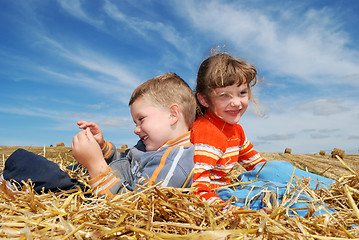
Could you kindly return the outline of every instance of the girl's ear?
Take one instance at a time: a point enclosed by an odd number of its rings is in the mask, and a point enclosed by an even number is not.
[[[169,107],[170,115],[170,124],[173,125],[177,123],[180,117],[181,112],[180,109],[179,105],[177,104],[173,104]]]
[[[200,104],[205,107],[208,108],[209,106],[208,101],[207,103],[206,97],[199,93],[197,93],[197,98]]]

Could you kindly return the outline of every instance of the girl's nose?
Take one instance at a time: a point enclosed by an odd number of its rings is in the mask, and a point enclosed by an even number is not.
[[[241,106],[241,98],[240,97],[236,97],[236,96],[232,98],[231,101],[231,105],[237,107],[237,106]]]

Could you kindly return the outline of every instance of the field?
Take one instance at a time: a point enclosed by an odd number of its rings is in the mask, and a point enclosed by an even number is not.
[[[144,187],[139,191],[129,192],[117,195],[112,198],[96,198],[89,192],[83,192],[79,189],[66,192],[38,194],[32,190],[31,183],[24,183],[22,191],[11,192],[5,187],[4,182],[0,182],[0,239],[124,239],[128,240],[141,239],[192,239],[196,240],[239,239],[359,239],[359,212],[358,208],[359,196],[359,155],[347,155],[342,161],[331,156],[276,153],[260,153],[263,157],[269,160],[279,160],[291,162],[295,167],[334,179],[336,183],[326,190],[313,190],[307,187],[305,179],[297,180],[296,184],[302,186],[303,192],[313,198],[313,204],[307,205],[309,213],[306,217],[295,216],[287,217],[288,206],[277,203],[275,192],[268,192],[264,200],[270,211],[265,213],[248,209],[240,209],[230,212],[222,212],[216,207],[203,203],[192,193],[192,189],[163,188],[159,186]],[[74,161],[69,147],[35,147],[23,146],[22,148],[44,156],[50,160],[59,164],[62,169]],[[0,146],[0,168],[2,169],[6,160],[18,147]],[[335,212],[322,215],[312,214],[323,206],[330,206]],[[297,201],[294,194],[287,193],[282,201]],[[83,180],[87,178],[86,174],[67,172],[71,175]],[[273,201],[268,201],[268,197],[272,197]]]
[[[273,153],[261,152],[261,156],[268,160],[277,160],[286,161],[291,163],[297,168],[325,176],[331,178],[335,180],[343,175],[347,174],[351,174],[350,170],[341,162],[337,158],[333,158],[328,154],[324,156],[317,154],[297,154],[277,153]],[[43,155],[45,151],[45,157],[51,160],[58,158],[71,161],[75,161],[72,156],[70,147],[46,147],[44,152],[44,147],[22,146],[0,146],[0,156],[1,160],[5,160],[13,152],[20,147],[35,153]],[[359,170],[359,155],[346,155],[344,160],[346,165],[355,170]],[[0,161],[0,168],[3,168],[3,161]],[[119,149],[119,151],[123,151],[123,149]]]
[[[318,154],[296,154],[274,153],[260,153],[264,158],[270,160],[279,160],[286,161],[292,163],[295,167],[324,176],[331,178],[335,180],[342,176],[347,174],[351,174],[351,172],[341,161],[336,158],[332,158],[331,155],[327,155],[323,156]],[[359,155],[346,155],[344,159],[345,164],[354,170],[359,171]]]

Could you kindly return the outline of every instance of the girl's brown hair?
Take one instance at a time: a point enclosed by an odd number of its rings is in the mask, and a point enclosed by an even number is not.
[[[198,93],[205,97],[209,101],[211,101],[209,97],[213,90],[217,88],[226,87],[235,84],[239,86],[245,83],[248,87],[249,95],[249,99],[253,102],[255,102],[252,96],[251,89],[258,81],[257,76],[257,71],[254,66],[238,58],[233,57],[227,53],[221,52],[223,53],[217,53],[209,57],[201,63],[198,71],[197,78],[197,82],[195,91],[196,97]],[[201,115],[205,113],[206,107],[202,106],[197,99],[197,115]]]

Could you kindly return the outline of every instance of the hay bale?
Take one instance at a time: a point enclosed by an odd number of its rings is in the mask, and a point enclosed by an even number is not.
[[[292,149],[290,148],[286,148],[284,152],[285,153],[291,154]]]
[[[123,149],[128,149],[128,145],[126,144],[125,144],[120,147]]]
[[[65,147],[65,144],[62,142],[60,142],[56,144],[56,147]]]
[[[325,154],[327,153],[323,150],[320,150],[319,154],[323,156],[327,155]]]
[[[126,144],[125,144],[120,147],[122,148],[118,148],[117,151],[121,153],[123,153],[128,149],[128,145]]]
[[[337,148],[336,149],[335,147],[331,153],[331,157],[333,158],[337,158],[335,157],[338,156],[342,159],[344,159],[345,155],[345,151],[341,149]]]

